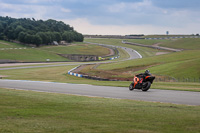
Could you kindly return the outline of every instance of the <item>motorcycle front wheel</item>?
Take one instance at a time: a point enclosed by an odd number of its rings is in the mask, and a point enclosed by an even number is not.
[[[151,88],[151,82],[148,81],[144,83],[142,89],[142,91],[146,91],[149,90],[150,86]]]
[[[130,83],[129,89],[130,91],[134,90],[133,87],[132,83],[131,85]]]

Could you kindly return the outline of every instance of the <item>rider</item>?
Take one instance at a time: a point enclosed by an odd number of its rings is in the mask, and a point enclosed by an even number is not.
[[[151,74],[149,70],[146,70],[145,73],[141,73],[135,76],[143,77],[150,76],[151,76]]]
[[[146,76],[151,76],[151,74],[149,70],[146,70],[144,74]]]

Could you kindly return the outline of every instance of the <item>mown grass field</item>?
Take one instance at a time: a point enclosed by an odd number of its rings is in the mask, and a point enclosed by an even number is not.
[[[54,53],[50,53],[52,52],[38,50],[37,48],[35,49],[29,48],[31,49],[17,49],[5,50],[1,50],[0,53],[0,59],[11,60],[17,61],[30,62],[37,62],[41,61],[45,62],[48,59],[50,59],[50,61],[69,61],[69,60]]]
[[[125,41],[131,42],[143,44],[147,45],[151,45],[158,44],[160,46],[172,48],[174,48],[188,50],[200,50],[200,38],[184,38],[180,39],[175,39],[159,40],[153,40],[137,39],[130,39]]]
[[[170,42],[170,40],[152,40],[138,39],[129,39],[125,40],[125,41],[129,42],[142,44],[149,45],[160,44],[168,42]]]
[[[200,50],[200,38],[183,38],[185,39],[181,39],[173,40],[169,41],[162,44],[160,45],[166,47],[177,48],[187,50]]]
[[[110,52],[108,48],[103,47],[95,45],[86,44],[82,43],[83,44],[74,44],[67,46],[58,46],[42,47],[41,50],[43,50],[48,51],[53,53],[66,54],[76,54],[91,55],[96,55],[101,56],[108,55]]]
[[[13,48],[26,47],[26,46],[16,43],[6,41],[0,40],[0,48]]]
[[[146,102],[127,100],[114,99],[98,98],[94,98],[61,94],[21,91],[5,89],[0,89],[0,132],[4,133],[9,132],[23,133],[32,132],[50,132],[57,133],[61,132],[86,133],[100,133],[105,132],[120,133],[124,132],[129,133],[133,133],[137,132],[142,133],[173,132],[188,133],[198,133],[200,130],[200,106],[190,106],[170,104]]]
[[[0,59],[7,60],[11,60],[25,62],[38,62],[42,61],[43,62],[47,60],[48,59],[50,59],[50,61],[71,61],[68,59],[60,56],[57,54],[76,54],[93,55],[97,55],[101,56],[108,55],[110,52],[108,48],[103,47],[94,45],[90,45],[82,43],[78,43],[80,44],[74,44],[67,46],[45,46],[37,48],[33,48],[29,47],[25,49],[4,49],[2,50],[0,49]],[[0,41],[0,48],[18,48],[24,47],[23,45],[9,42],[4,41]]]

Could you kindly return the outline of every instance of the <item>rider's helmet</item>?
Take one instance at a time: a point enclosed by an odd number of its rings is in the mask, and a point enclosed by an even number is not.
[[[149,74],[150,72],[151,71],[147,70],[146,69],[145,74]]]

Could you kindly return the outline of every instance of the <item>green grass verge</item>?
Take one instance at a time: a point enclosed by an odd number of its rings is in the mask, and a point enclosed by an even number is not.
[[[78,43],[80,44],[75,44],[67,46],[45,46],[37,48],[17,49],[8,49],[0,50],[0,59],[7,60],[11,60],[25,62],[34,62],[45,61],[48,59],[50,59],[50,61],[71,61],[68,59],[60,56],[57,54],[77,54],[92,55],[96,55],[101,56],[108,55],[110,52],[108,48],[103,47],[95,45],[90,45],[82,43]],[[24,47],[23,45],[9,42],[5,41],[0,41],[0,49],[2,46],[2,48],[6,47],[7,48],[15,48]]]
[[[172,48],[180,49],[191,50],[200,50],[200,38],[183,38],[181,39],[175,39],[159,40],[153,40],[137,39],[131,39],[125,40],[129,42],[144,44],[147,45],[159,44],[159,46],[167,47]]]
[[[120,133],[124,132],[129,133],[133,133],[137,132],[144,133],[148,132],[152,133],[163,132],[197,133],[200,129],[200,106],[190,106],[159,103],[145,102],[129,100],[110,99],[102,98],[94,98],[61,94],[46,93],[26,91],[21,91],[5,89],[0,89],[0,132],[4,133],[9,132],[23,133],[32,132],[47,132],[60,133],[58,132],[92,133],[105,132]]]
[[[4,59],[20,61],[32,62],[37,61],[47,61],[45,60],[50,59],[50,61],[69,61],[69,60],[65,58],[50,52],[46,51],[42,51],[36,48],[34,49],[20,49],[4,50],[0,51],[0,59]]]
[[[28,47],[21,44],[11,42],[0,40],[0,48],[15,48],[24,47]]]
[[[83,44],[78,43],[80,44],[74,44],[67,46],[53,46],[47,47],[49,46],[42,47],[39,49],[55,53],[64,54],[79,54],[90,55],[94,55],[103,56],[109,54],[110,52],[108,48],[103,47],[95,45],[86,44],[82,43]]]
[[[181,49],[194,50],[200,50],[200,38],[186,38],[182,39],[179,39],[167,41],[161,44],[161,46],[175,48]]]
[[[151,87],[152,88],[157,89],[170,90],[174,90],[189,91],[200,92],[200,83],[196,83],[184,82],[154,82]]]
[[[153,40],[139,39],[129,39],[125,41],[129,42],[136,43],[148,45],[158,44],[159,42],[159,44],[168,42],[172,42],[169,40]]]

